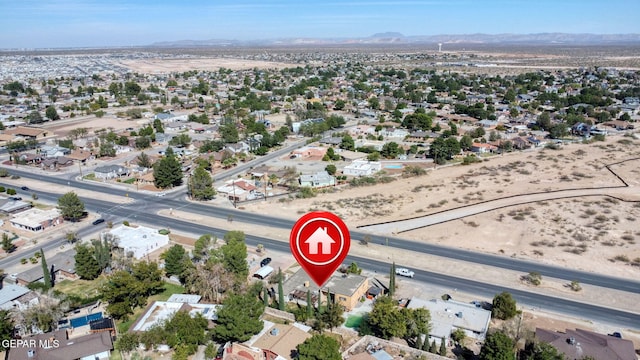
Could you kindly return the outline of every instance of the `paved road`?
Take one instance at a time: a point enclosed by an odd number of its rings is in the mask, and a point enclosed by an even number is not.
[[[372,242],[384,244],[402,249],[426,253],[433,255],[527,273],[535,271],[545,276],[588,284],[635,293],[640,293],[640,282],[636,279],[625,279],[548,265],[510,257],[481,253],[438,245],[412,241],[392,236],[372,235],[368,232],[353,230],[351,235],[355,242],[369,235]],[[127,195],[136,201],[132,204],[123,206],[110,202],[87,198],[83,199],[87,209],[101,213],[109,220],[115,221],[122,220],[137,220],[141,213],[155,213],[159,210],[171,208],[193,213],[226,219],[231,215],[235,221],[288,229],[292,228],[295,221],[261,214],[250,213],[228,208],[217,207],[201,203],[187,202],[181,199],[183,193],[177,192],[171,196],[159,197],[143,193],[130,192],[125,189],[102,186],[93,182],[85,181],[76,181],[73,186],[79,188],[120,196]],[[11,172],[27,178],[31,178],[52,183],[58,185],[67,186],[68,179],[38,175],[25,171],[17,171],[12,168]],[[59,194],[47,193],[34,188],[41,198],[56,202]],[[167,223],[167,218],[162,218],[158,224]],[[23,198],[30,196],[29,191]]]
[[[508,291],[513,294],[517,301],[523,305],[541,309],[546,311],[566,314],[583,319],[587,319],[629,328],[637,328],[640,323],[640,314],[631,313],[544,295],[502,287],[467,279],[458,278],[442,274],[415,269],[416,277],[412,280],[405,280],[423,282],[446,288],[457,289],[462,292],[471,293],[489,299],[501,291]],[[100,210],[104,217],[115,222],[127,219],[142,223],[162,225],[176,231],[195,234],[202,234],[209,233],[221,238],[225,235],[226,230],[157,215],[155,211],[148,211],[152,209],[160,209],[164,204],[164,199],[153,196],[149,196],[133,203],[120,205],[96,199],[83,199],[88,209],[92,211]],[[287,242],[271,239],[267,237],[247,235],[246,241],[249,246],[256,246],[262,244],[266,247],[275,251],[288,252],[290,247]],[[355,261],[364,269],[386,275],[389,269],[388,263],[355,256],[350,256],[344,261],[348,262]],[[81,236],[105,228],[105,223],[97,226],[88,225],[78,231]],[[6,267],[17,264],[20,254],[0,260],[0,267]],[[42,246],[46,250],[59,246],[66,241],[62,236]],[[45,192],[37,192],[43,200],[55,202],[59,195]],[[477,258],[478,254],[470,253],[470,260]],[[395,241],[391,239],[390,246]]]

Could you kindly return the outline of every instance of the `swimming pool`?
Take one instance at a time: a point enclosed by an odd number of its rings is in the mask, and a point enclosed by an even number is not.
[[[392,164],[388,165],[385,165],[384,168],[389,169],[402,169],[403,167],[403,165],[399,165]]]

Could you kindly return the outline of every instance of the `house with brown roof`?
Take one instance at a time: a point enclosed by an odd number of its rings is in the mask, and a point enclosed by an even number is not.
[[[637,360],[633,342],[613,336],[601,334],[581,329],[572,330],[567,328],[565,332],[557,332],[545,329],[536,328],[535,336],[539,341],[547,343],[554,347],[568,359],[582,359],[588,357],[600,360]]]
[[[79,149],[74,149],[65,157],[78,161],[82,164],[84,164],[88,161],[95,159],[95,155],[90,151]]]
[[[5,134],[11,135],[15,137],[22,137],[28,139],[40,140],[46,137],[51,134],[47,130],[39,128],[23,126],[18,126],[18,127],[5,130]]]
[[[298,324],[291,325],[267,323],[263,332],[251,345],[256,348],[269,351],[278,355],[282,358],[289,360],[294,359],[297,352],[296,350],[297,346],[312,336],[308,331],[309,329]]]
[[[62,360],[93,359],[98,360],[109,359],[113,346],[113,342],[109,332],[99,332],[79,337],[69,338],[66,328],[46,333],[35,335],[21,339],[23,346],[10,347],[6,356],[6,360]]]

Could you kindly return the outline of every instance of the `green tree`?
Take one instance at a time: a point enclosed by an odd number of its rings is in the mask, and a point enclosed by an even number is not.
[[[204,234],[197,239],[194,245],[194,248],[192,252],[192,256],[194,260],[198,261],[202,259],[207,253],[209,247],[213,241],[213,236],[210,234]]]
[[[397,157],[401,152],[401,150],[399,146],[396,142],[389,142],[384,144],[380,154],[386,158],[391,159],[393,159]]]
[[[391,267],[389,277],[390,275],[389,288],[389,293],[388,291],[389,297],[393,297],[395,292],[395,275],[396,277],[395,268],[395,262],[393,262]]]
[[[550,130],[552,125],[551,118],[549,112],[545,111],[538,116],[536,121],[536,125],[541,129],[545,131],[549,131]]]
[[[466,134],[462,136],[459,142],[461,149],[465,151],[469,151],[471,148],[473,143],[473,139],[468,135]]]
[[[439,355],[445,357],[447,353],[446,342],[446,341],[443,337],[440,342]]]
[[[247,256],[247,248],[245,242],[245,234],[241,231],[230,231],[225,234],[224,239],[227,243],[221,247],[222,259],[225,269],[241,278],[246,278],[249,272],[248,265],[246,260]]]
[[[174,153],[172,148],[168,147],[166,151],[165,156],[154,164],[154,183],[156,187],[163,189],[174,186],[178,186],[182,184],[183,175],[181,166]]]
[[[113,143],[108,141],[104,141],[100,143],[99,152],[99,156],[102,157],[114,157],[116,154],[116,150]]]
[[[313,306],[312,302],[311,291],[309,290],[307,290],[306,299],[306,313],[307,319],[310,319],[313,315]]]
[[[139,166],[145,168],[151,168],[153,164],[152,164],[151,160],[147,154],[143,152],[141,152],[136,158],[138,165]]]
[[[138,333],[124,332],[119,334],[117,339],[114,345],[114,348],[122,353],[127,354],[137,349],[140,343],[140,339]]]
[[[232,294],[223,301],[222,306],[218,311],[217,316],[218,316],[217,325],[213,330],[213,335],[216,340],[223,343],[228,341],[232,341],[244,342],[263,329],[263,322],[259,319],[264,311],[264,304],[255,296],[248,294]]]
[[[368,325],[372,330],[375,335],[389,340],[392,337],[404,337],[407,331],[406,322],[406,318],[401,313],[395,301],[390,296],[382,296],[376,300],[370,313],[367,318]]]
[[[527,360],[565,360],[564,356],[554,347],[548,343],[532,341],[527,341],[524,349],[520,353],[520,359]]]
[[[131,81],[124,83],[124,90],[127,96],[137,96],[140,92],[142,90],[140,86],[136,83],[132,81]]]
[[[213,180],[210,174],[204,167],[198,166],[195,170],[189,181],[190,193],[193,199],[204,201],[213,199],[216,194],[216,192],[213,187]]]
[[[340,345],[337,340],[329,336],[320,334],[315,334],[296,347],[298,354],[298,360],[341,360]]]
[[[155,262],[149,262],[143,261],[133,265],[131,272],[125,270],[117,271],[111,275],[101,289],[101,297],[107,304],[107,312],[116,319],[127,319],[135,308],[145,306],[148,297],[157,293],[163,290],[162,273]]]
[[[15,326],[13,321],[11,312],[8,310],[0,310],[0,348],[5,351],[9,348],[8,340],[13,339],[14,330]]]
[[[158,266],[157,262],[140,261],[132,266],[132,274],[137,281],[144,284],[143,290],[145,298],[155,294],[156,294],[164,290],[164,283],[162,280],[162,270]]]
[[[333,329],[341,325],[344,321],[343,315],[344,313],[344,308],[341,306],[335,303],[335,299],[331,299],[329,296],[327,300],[327,305],[324,311],[319,317],[321,320],[322,324],[330,329]]]
[[[342,149],[353,151],[355,148],[355,144],[354,140],[349,134],[343,136],[340,145],[338,146]]]
[[[234,123],[230,122],[220,126],[218,130],[222,140],[226,143],[237,143],[239,140],[239,134],[237,126]]]
[[[51,273],[49,268],[47,264],[43,249],[41,247],[40,251],[41,257],[41,263],[43,274],[43,280],[45,288],[45,289],[49,289],[54,286],[53,285],[51,277]]]
[[[97,261],[94,256],[92,249],[86,245],[82,244],[78,244],[76,247],[76,253],[74,257],[75,261],[75,268],[76,272],[81,279],[92,280],[98,277],[101,273],[101,269]]]
[[[68,219],[74,222],[81,218],[85,213],[85,207],[84,203],[80,200],[76,193],[72,192],[68,192],[60,197],[58,200],[58,205],[57,207],[64,219]]]
[[[458,343],[462,343],[466,337],[466,334],[464,330],[459,328],[458,327],[455,331],[451,332],[451,337],[454,342]]]
[[[141,306],[146,303],[146,298],[144,294],[144,284],[138,282],[132,274],[124,270],[120,270],[111,275],[101,290],[101,297],[107,304],[106,311],[115,319],[122,319],[126,320],[136,307]]]
[[[170,141],[169,140],[169,145],[179,147],[177,148],[182,148],[188,146],[191,142],[191,137],[187,134],[183,133],[176,136],[172,137]]]
[[[16,247],[15,246],[12,242],[10,238],[7,233],[3,233],[2,236],[2,248],[6,253],[10,253],[14,251]]]
[[[495,295],[493,300],[492,307],[492,317],[504,320],[512,318],[517,314],[516,302],[513,298],[511,294],[507,292],[502,292],[502,293]]]
[[[173,348],[175,348],[180,345],[186,346],[186,353],[188,356],[196,353],[198,345],[204,345],[207,339],[206,332],[208,324],[208,321],[199,313],[192,317],[188,311],[182,310],[175,313],[170,320],[165,323],[164,330],[169,334],[168,345]]]
[[[102,242],[98,239],[92,239],[91,243],[93,247],[93,254],[96,260],[101,271],[105,269],[111,265],[111,254],[113,238],[113,235],[107,233],[103,237]]]
[[[162,123],[160,119],[154,119],[153,126],[154,129],[156,133],[164,133],[164,131]]]
[[[38,124],[43,123],[43,119],[42,116],[39,111],[35,110],[33,110],[27,117],[29,124]]]
[[[281,269],[279,269],[278,275],[278,306],[279,310],[284,311],[285,309],[285,300],[283,286],[283,275]]]
[[[135,147],[138,149],[145,149],[151,147],[151,138],[148,136],[138,136],[135,140]]]
[[[336,166],[332,164],[328,164],[325,168],[325,172],[326,170],[328,174],[333,175],[337,172],[337,168]]]
[[[514,351],[514,341],[501,331],[497,331],[487,335],[484,345],[483,345],[479,356],[480,360],[513,360],[515,356]]]
[[[58,120],[60,117],[57,112],[57,111],[54,106],[48,106],[45,111],[45,116],[49,119],[53,121],[54,120]]]
[[[567,125],[563,122],[561,122],[551,126],[549,130],[549,136],[553,139],[558,139],[567,136],[568,132]]]
[[[171,276],[174,275],[182,278],[187,267],[187,263],[189,260],[187,253],[184,248],[184,247],[178,244],[175,244],[163,253],[161,257],[164,261],[164,269],[167,276]]]

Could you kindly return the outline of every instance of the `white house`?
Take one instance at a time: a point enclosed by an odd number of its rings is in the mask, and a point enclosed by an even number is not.
[[[125,254],[132,253],[135,258],[139,260],[146,256],[152,252],[161,248],[169,244],[169,239],[168,235],[163,235],[158,232],[158,230],[142,226],[132,227],[121,225],[110,230],[109,233],[117,238],[117,246],[123,249]]]
[[[314,174],[308,175],[300,175],[299,180],[301,186],[317,187],[321,187],[334,186],[336,183],[335,177],[329,175],[327,171],[321,171]]]
[[[435,340],[437,344],[443,339],[449,339],[451,332],[461,328],[465,332],[466,336],[479,340],[484,340],[491,318],[491,312],[475,305],[451,300],[446,301],[439,299],[425,300],[414,297],[412,297],[407,305],[408,309],[424,308],[430,311],[432,328],[429,333],[430,337],[429,342]]]
[[[344,175],[353,176],[369,176],[381,170],[382,166],[380,162],[371,161],[363,160],[355,160],[350,164],[344,167],[343,172]]]

